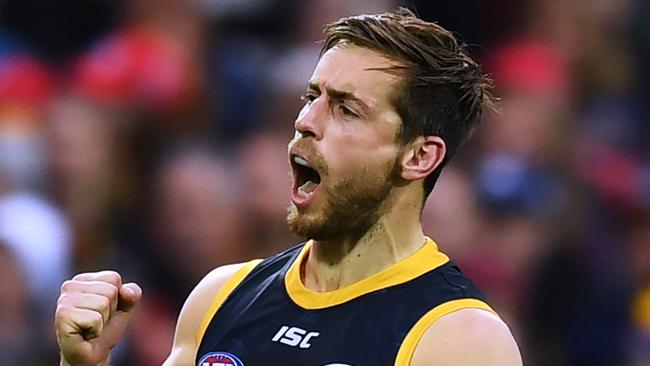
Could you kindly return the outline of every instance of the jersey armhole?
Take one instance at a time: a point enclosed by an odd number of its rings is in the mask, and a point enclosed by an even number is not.
[[[204,316],[199,326],[196,336],[196,343],[197,345],[201,344],[202,339],[211,321],[227,298],[234,290],[246,277],[262,260],[258,259],[246,263],[229,278],[218,292],[208,310]]]
[[[417,345],[429,327],[436,321],[442,317],[458,310],[470,308],[486,310],[496,315],[496,313],[489,305],[482,301],[477,299],[471,299],[467,298],[449,301],[435,307],[420,318],[407,334],[400,347],[395,362],[395,366],[409,366]]]

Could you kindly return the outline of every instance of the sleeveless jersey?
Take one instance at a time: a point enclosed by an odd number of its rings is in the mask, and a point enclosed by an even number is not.
[[[297,246],[272,257],[247,263],[223,286],[205,317],[197,335],[198,353],[195,361],[198,366],[299,366],[408,366],[419,339],[431,324],[444,315],[463,308],[476,308],[494,312],[485,302],[484,296],[447,256],[439,251],[435,243],[428,238],[422,248],[407,258],[365,279],[346,287],[330,292],[314,292],[302,285],[300,269],[311,247],[311,242]]]

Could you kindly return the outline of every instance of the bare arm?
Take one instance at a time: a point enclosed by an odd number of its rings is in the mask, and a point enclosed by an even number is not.
[[[196,341],[196,337],[201,322],[217,294],[224,285],[245,263],[224,266],[216,269],[211,272],[196,286],[187,299],[181,311],[177,322],[175,335],[171,353],[167,359],[162,366],[184,366],[194,364],[197,350],[199,346]]]
[[[505,323],[495,315],[487,311],[478,309],[463,309],[444,316],[431,325],[420,340],[415,350],[410,366],[419,366],[460,365],[469,366],[522,366],[522,360],[518,347],[510,331]]]

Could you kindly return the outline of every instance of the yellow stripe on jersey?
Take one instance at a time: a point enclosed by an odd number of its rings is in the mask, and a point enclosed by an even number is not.
[[[248,262],[239,269],[232,277],[228,279],[219,291],[201,322],[196,337],[196,344],[200,345],[202,339],[211,321],[223,303],[234,289],[245,279],[245,277],[263,260],[259,259]]]
[[[305,309],[320,309],[344,303],[353,299],[374,291],[408,282],[450,261],[446,255],[439,251],[435,242],[427,237],[425,244],[416,252],[410,256],[379,272],[367,278],[343,288],[327,292],[316,292],[305,287],[301,279],[300,268],[306,259],[312,244],[312,240],[307,243],[289,269],[285,278],[285,286],[288,294],[295,304]]]
[[[495,314],[497,313],[491,307],[481,300],[475,299],[459,299],[447,302],[437,306],[425,314],[411,329],[405,338],[401,345],[396,358],[395,366],[409,366],[417,345],[425,333],[433,323],[442,317],[458,310],[472,308],[485,310]]]
[[[638,293],[635,300],[633,304],[633,315],[634,321],[639,328],[647,332],[650,332],[650,287],[647,287]]]

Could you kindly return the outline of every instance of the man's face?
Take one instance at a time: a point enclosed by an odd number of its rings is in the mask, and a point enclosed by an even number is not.
[[[401,84],[400,77],[382,70],[397,65],[393,61],[373,51],[351,45],[330,48],[321,58],[311,78],[305,98],[305,103],[295,123],[296,134],[289,144],[289,157],[292,169],[292,186],[291,203],[287,220],[291,230],[303,236],[319,240],[326,240],[348,235],[361,235],[382,215],[382,204],[388,196],[394,183],[396,164],[399,148],[396,138],[401,121],[391,102]]]

